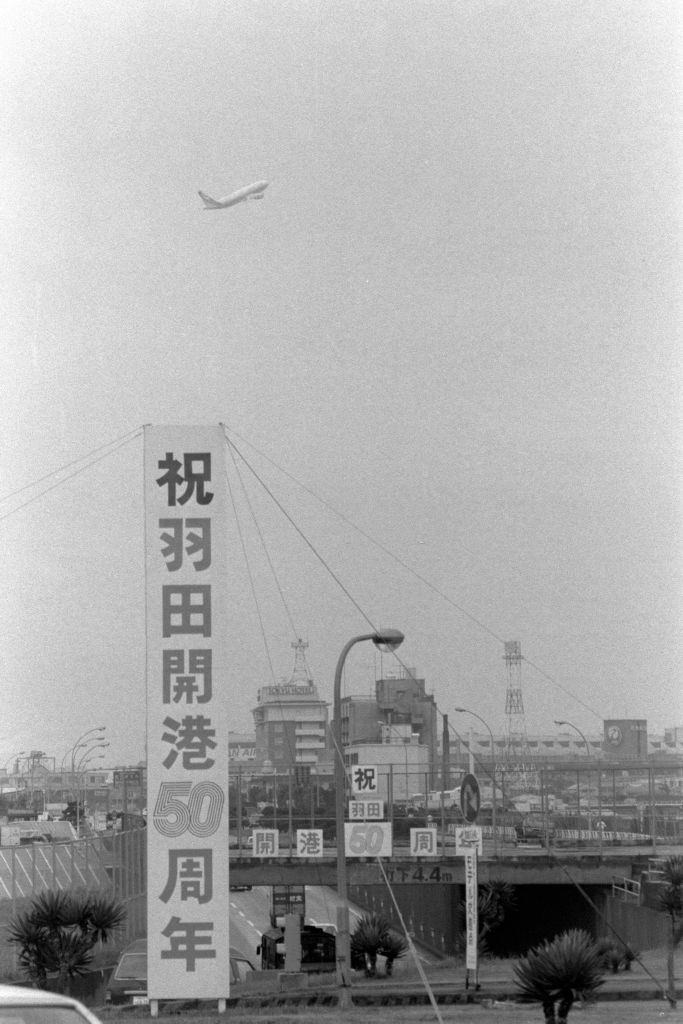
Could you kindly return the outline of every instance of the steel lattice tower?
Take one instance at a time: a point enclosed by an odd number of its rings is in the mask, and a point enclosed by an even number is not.
[[[504,659],[506,667],[507,682],[505,711],[506,715],[505,760],[509,770],[515,773],[517,785],[533,785],[533,761],[527,737],[522,691],[522,664],[521,643],[517,641],[509,641],[504,643]]]

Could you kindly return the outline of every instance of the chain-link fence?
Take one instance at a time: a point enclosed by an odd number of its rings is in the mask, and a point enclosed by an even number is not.
[[[145,898],[146,887],[145,850],[146,831],[142,829],[106,836],[84,838],[72,842],[0,847],[0,978],[16,978],[16,948],[7,941],[7,927],[14,916],[29,907],[31,898],[47,890],[90,892],[109,895],[122,902],[126,910],[125,921],[112,937],[107,947],[113,951],[120,949],[135,937],[146,933]]]
[[[503,852],[506,845],[540,841],[543,845],[604,847],[610,844],[661,847],[683,843],[683,763],[610,764],[603,762],[494,764],[478,758],[472,766],[480,787],[481,805],[476,823],[484,827],[484,836],[493,837],[494,792],[496,837]],[[460,802],[460,784],[471,768],[460,763],[417,771],[406,758],[404,762],[376,765],[348,764],[349,791],[344,800],[354,798],[378,803],[380,817],[393,823],[394,845],[406,840],[411,826],[434,825],[448,835],[463,819]],[[335,794],[332,776],[285,769],[265,775],[253,770],[231,776],[231,847],[248,848],[251,827],[277,828],[284,839],[298,828],[322,828],[327,844],[335,840]]]

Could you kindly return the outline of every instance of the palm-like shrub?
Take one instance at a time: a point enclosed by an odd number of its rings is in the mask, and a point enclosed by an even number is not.
[[[683,935],[683,856],[675,855],[667,858],[663,868],[664,886],[658,898],[659,908],[670,918],[670,928],[667,952],[667,964],[668,986],[667,998],[671,1007],[675,1008],[677,1004],[674,971],[674,952]]]
[[[351,936],[351,947],[352,961],[359,962],[364,962],[367,976],[374,977],[376,973],[377,956],[389,931],[389,922],[378,914],[369,914],[360,918]]]
[[[493,879],[478,887],[477,905],[478,909],[478,955],[482,957],[489,954],[489,938],[494,931],[501,926],[509,912],[516,910],[516,898],[514,886],[501,879]],[[461,901],[461,916],[464,922],[466,915],[465,901]],[[460,935],[460,948],[464,947],[465,939],[465,929],[463,928]]]
[[[515,982],[523,997],[541,1003],[546,1024],[565,1024],[576,997],[584,998],[593,994],[602,983],[603,968],[599,952],[591,938],[586,932],[576,929],[566,932],[530,950],[526,957],[514,966]],[[554,1011],[557,1003],[557,1017]]]
[[[403,937],[393,932],[387,932],[384,938],[379,951],[380,955],[385,956],[385,968],[387,976],[393,975],[393,965],[396,960],[404,956],[408,949],[408,943]]]
[[[351,957],[353,966],[363,969],[368,977],[376,977],[377,963],[377,955],[386,957],[386,975],[392,975],[394,961],[404,955],[408,948],[407,942],[392,929],[387,919],[377,914],[368,914],[360,918],[351,936]]]
[[[28,909],[14,917],[7,929],[8,940],[19,947],[18,959],[20,967],[30,982],[37,987],[46,987],[48,975],[56,974],[59,990],[68,991],[73,977],[84,973],[92,960],[94,946],[99,942],[106,942],[114,929],[122,923],[125,917],[125,910],[122,904],[110,897],[85,894],[74,894],[61,891],[47,891],[34,897]]]

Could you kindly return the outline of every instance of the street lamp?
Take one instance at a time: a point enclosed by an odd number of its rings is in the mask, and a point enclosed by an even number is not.
[[[406,737],[398,731],[398,729],[390,723],[378,720],[377,724],[389,730],[392,730],[401,741],[403,745],[405,764],[405,801],[407,806],[409,798],[409,782],[408,778],[409,774],[408,763],[408,741]]]
[[[106,742],[93,745],[88,748],[82,756],[76,767],[77,778],[76,801],[76,831],[78,835],[80,831],[80,800],[81,788],[83,788],[83,797],[84,811],[87,792],[87,786],[85,782],[85,777],[87,765],[94,760],[101,760],[105,758],[105,753],[95,754],[96,750],[110,746],[110,742]]]
[[[564,720],[554,720],[554,724],[560,727],[569,727],[575,730],[582,739],[586,749],[587,757],[590,757],[590,751],[587,739],[580,729],[574,723]],[[577,770],[577,815],[579,819],[578,825],[579,829],[579,839],[580,837],[580,789],[578,769]],[[590,831],[591,827],[590,806],[590,778],[587,790],[587,812],[588,830]]]
[[[3,776],[0,780],[0,796],[2,796],[4,789],[4,782],[7,771],[8,765],[12,762],[17,762],[19,757],[20,757],[26,753],[25,751],[21,751],[16,754],[12,755],[5,763],[3,767]]]
[[[71,788],[75,796],[76,805],[77,825],[79,820],[78,807],[78,792],[76,788],[75,772],[76,751],[81,748],[88,747],[89,742],[100,741],[104,738],[100,735],[95,737],[90,741],[84,742],[87,737],[95,733],[103,733],[107,726],[94,727],[86,731],[78,737],[70,751],[71,771]]]
[[[341,683],[344,664],[350,649],[357,643],[370,640],[378,649],[389,652],[398,648],[403,641],[404,635],[397,630],[387,629],[357,636],[347,642],[340,653],[335,670],[333,698],[333,710],[334,720],[333,739],[335,747],[334,765],[337,857],[337,891],[340,902],[338,914],[337,957],[337,981],[340,986],[347,986],[344,971],[350,964],[349,906],[345,854],[344,820],[346,775],[342,743],[341,702]]]
[[[466,713],[478,719],[485,727],[489,734],[491,742],[492,772],[492,817],[491,821],[492,825],[494,846],[494,857],[497,858],[498,854],[498,844],[496,814],[496,772],[495,751],[493,734],[488,724],[479,714],[474,712],[469,709],[461,707],[457,707],[453,710],[458,713]]]

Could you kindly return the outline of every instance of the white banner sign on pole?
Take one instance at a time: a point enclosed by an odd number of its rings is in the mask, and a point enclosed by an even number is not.
[[[476,972],[478,964],[477,958],[478,950],[478,911],[477,898],[478,894],[477,869],[477,849],[472,849],[465,853],[466,909],[466,969]]]
[[[225,472],[225,439],[220,427],[145,427],[144,476],[146,554],[148,818],[147,841],[148,994],[153,1005],[161,999],[222,999],[229,995],[229,843],[227,793],[229,758],[228,736],[230,697],[227,639],[230,633],[227,581],[230,568],[227,549],[227,488]]]
[[[483,855],[483,835],[481,827],[469,825],[471,826],[456,826],[455,831],[455,851],[456,855],[463,855],[475,848],[479,855]]]

